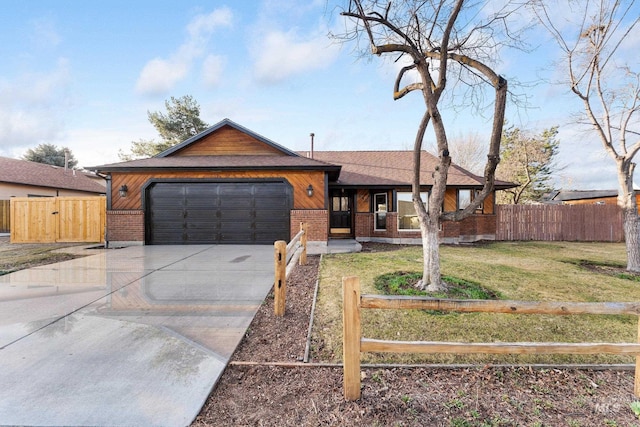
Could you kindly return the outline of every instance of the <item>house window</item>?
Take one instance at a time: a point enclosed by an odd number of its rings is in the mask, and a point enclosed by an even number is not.
[[[375,230],[386,230],[386,218],[388,209],[387,208],[387,193],[379,193],[374,195],[374,199],[375,223]]]
[[[469,206],[473,200],[477,197],[481,190],[462,189],[458,189],[458,210],[462,210]],[[479,204],[481,205],[476,209],[476,213],[483,211],[483,204]]]
[[[466,208],[470,203],[471,205],[472,197],[472,190],[468,189],[459,189],[458,192],[458,210],[462,210]]]
[[[420,225],[419,221],[412,199],[412,193],[408,192],[397,192],[397,199],[398,225],[398,230],[420,230]],[[423,192],[419,194],[426,208],[428,201],[428,193]]]
[[[334,196],[332,199],[332,205],[333,203],[332,210],[335,212],[345,212],[349,211],[349,202],[348,197],[344,196]]]

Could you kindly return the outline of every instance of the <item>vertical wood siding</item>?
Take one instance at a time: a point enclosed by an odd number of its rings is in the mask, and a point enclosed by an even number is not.
[[[0,232],[4,233],[9,232],[10,228],[10,200],[0,200]]]
[[[549,241],[590,241],[619,242],[624,240],[622,211],[617,205],[496,205],[497,225],[496,240],[509,241],[524,241],[528,240]]]
[[[11,243],[41,243],[64,242],[103,242],[106,219],[106,197],[59,197],[25,198],[11,198],[11,235],[10,239]]]

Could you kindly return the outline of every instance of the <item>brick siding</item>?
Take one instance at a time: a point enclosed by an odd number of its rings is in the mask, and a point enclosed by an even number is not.
[[[144,242],[144,211],[140,210],[109,210],[107,213],[107,232],[106,241],[137,241]]]
[[[300,223],[303,222],[307,223],[308,241],[316,241],[327,242],[328,238],[328,210],[292,210],[290,215],[291,231],[291,237],[295,236],[300,231]]]
[[[457,222],[449,221],[443,222],[440,236],[442,243],[453,243],[470,242],[482,240],[495,240],[496,230],[496,215],[473,215]],[[397,212],[387,212],[387,226],[386,230],[374,230],[374,213],[356,213],[356,239],[362,241],[386,241],[395,243],[412,242],[421,239],[421,235],[420,230],[410,231],[401,231],[397,229]]]

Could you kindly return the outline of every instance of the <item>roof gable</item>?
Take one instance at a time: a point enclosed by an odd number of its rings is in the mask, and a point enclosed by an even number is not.
[[[4,157],[0,157],[0,182],[50,188],[90,192],[100,194],[105,194],[105,186],[88,176],[83,172],[73,170],[51,165],[40,163]]]
[[[228,119],[225,119],[195,136],[160,153],[154,157],[199,156],[262,155],[271,156],[294,156],[298,158],[298,154],[258,134],[247,129]]]

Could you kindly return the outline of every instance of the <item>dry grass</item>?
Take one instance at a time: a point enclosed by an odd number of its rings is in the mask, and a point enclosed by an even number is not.
[[[68,260],[78,257],[78,255],[56,252],[57,249],[74,246],[78,246],[78,243],[62,243],[40,244],[10,244],[8,236],[0,236],[0,275],[8,274],[12,272],[39,265],[43,265]]]
[[[623,244],[583,243],[553,243],[523,242],[519,243],[495,243],[471,246],[445,246],[441,248],[443,274],[474,281],[513,300],[580,301],[640,301],[640,283],[592,272],[576,264],[582,260],[600,263],[625,265],[625,249]],[[632,316],[557,316],[490,314],[479,313],[434,315],[421,311],[364,310],[363,315],[363,335],[372,338],[407,340],[457,341],[468,342],[524,341],[539,342],[635,342],[637,338],[637,319]],[[363,293],[377,293],[373,285],[375,276],[394,271],[419,271],[421,267],[421,247],[408,247],[401,250],[325,256],[320,273],[320,289],[315,323],[314,348],[316,360],[340,361],[342,356],[341,282],[342,276],[359,276]],[[632,357],[608,355],[507,356],[489,355],[424,355],[364,354],[363,362],[416,363],[633,363]]]

